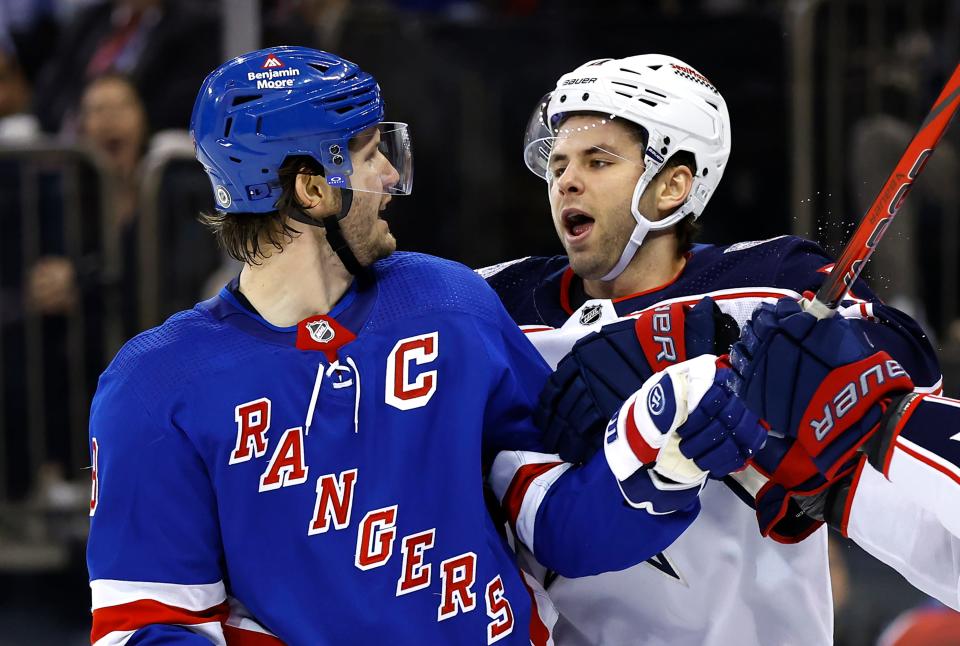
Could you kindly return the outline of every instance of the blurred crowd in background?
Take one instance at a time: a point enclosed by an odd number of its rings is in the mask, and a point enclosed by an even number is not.
[[[0,541],[0,644],[85,644],[90,623],[83,553],[89,492],[86,417],[98,375],[125,339],[220,289],[238,270],[194,219],[213,204],[209,183],[195,159],[187,130],[194,97],[205,74],[232,55],[270,45],[291,44],[327,49],[352,59],[380,80],[389,119],[411,123],[417,179],[413,196],[393,201],[387,216],[402,248],[446,256],[476,267],[527,255],[562,253],[549,220],[544,184],[525,170],[520,151],[526,118],[559,75],[590,59],[656,52],[679,56],[709,77],[727,100],[733,125],[733,152],[723,180],[702,223],[704,241],[723,243],[794,234],[816,239],[835,256],[882,184],[960,56],[960,0],[609,0],[605,3],[552,0],[0,0]],[[958,134],[954,125],[871,264],[868,276],[882,297],[921,320],[942,354],[946,394],[960,395],[960,340]],[[960,644],[958,616],[933,607],[897,576],[840,538],[832,546],[838,646]]]

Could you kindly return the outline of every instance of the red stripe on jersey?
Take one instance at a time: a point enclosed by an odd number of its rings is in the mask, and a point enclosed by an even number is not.
[[[551,330],[554,330],[555,328],[547,326],[541,326],[537,327],[533,327],[521,328],[521,331],[525,334],[540,332]]]
[[[867,462],[866,456],[863,456],[856,467],[854,473],[845,503],[840,525],[839,529],[842,536],[849,539],[848,532],[848,524],[853,502],[862,472]]]
[[[900,450],[921,462],[933,468],[947,476],[960,485],[960,477],[953,471],[916,451],[906,446],[900,442],[898,437],[896,444],[896,448]]]
[[[192,625],[213,622],[223,623],[229,617],[229,605],[225,602],[204,610],[194,611],[167,605],[157,601],[146,599],[97,609],[93,611],[93,624],[91,632],[91,644],[113,631],[134,631],[152,624],[169,624]]]
[[[545,463],[528,464],[520,467],[514,475],[503,499],[502,504],[508,515],[511,526],[516,532],[516,522],[520,512],[524,497],[533,481],[542,474],[563,463],[558,461]]]
[[[716,301],[744,299],[747,298],[771,298],[779,300],[788,296],[780,292],[762,291],[744,291],[728,294],[719,294],[709,293],[689,298],[674,300],[670,299],[670,303],[660,303],[649,306],[641,310],[636,310],[624,316],[629,317],[634,317],[658,307],[662,307],[667,304],[672,305],[678,304],[683,305],[694,305],[707,296]]]
[[[549,629],[540,617],[539,608],[534,591],[527,583],[522,574],[520,579],[529,594],[531,601],[530,623],[529,628],[531,646],[546,646],[552,637]]]
[[[650,445],[643,437],[639,431],[634,419],[634,409],[636,405],[636,399],[626,414],[626,436],[628,443],[636,457],[645,464],[655,461],[659,450]]]
[[[891,434],[886,454],[883,458],[882,463],[882,473],[885,478],[889,478],[889,471],[895,447],[897,446],[897,441],[902,431],[911,417],[918,408],[919,403],[926,397],[922,395],[908,402],[905,410],[901,413],[896,425]]]
[[[684,254],[684,264],[673,278],[664,283],[642,291],[611,299],[613,303],[621,302],[656,292],[666,288],[676,282],[682,275],[686,267],[686,261],[688,261],[692,255],[692,252],[688,252]]]
[[[284,642],[274,636],[268,634],[255,631],[247,630],[234,626],[228,625],[224,625],[223,630],[226,643],[230,646],[283,646]]]

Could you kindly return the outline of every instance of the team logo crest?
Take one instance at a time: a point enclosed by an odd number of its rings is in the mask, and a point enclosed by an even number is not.
[[[285,67],[285,64],[273,54],[270,54],[263,63],[261,67],[264,69],[277,69]]]
[[[215,191],[215,195],[217,203],[223,208],[227,208],[231,206],[232,200],[230,194],[224,186],[218,185]]]
[[[664,411],[666,403],[666,400],[662,385],[660,382],[649,392],[648,399],[648,409],[651,414],[655,416],[661,415]]]
[[[589,325],[599,320],[602,312],[602,303],[585,307],[580,314],[579,321],[581,325]]]
[[[306,324],[307,331],[312,339],[318,343],[327,343],[335,337],[336,333],[332,326],[326,320],[315,320]]]

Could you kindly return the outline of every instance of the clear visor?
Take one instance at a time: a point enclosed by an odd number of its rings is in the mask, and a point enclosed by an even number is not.
[[[549,122],[548,113],[548,108],[552,92],[543,96],[534,109],[528,121],[524,138],[524,161],[529,170],[544,179],[548,179],[547,171],[550,155],[555,137],[554,131]]]
[[[547,94],[538,104],[528,123],[524,147],[524,162],[530,171],[549,182],[559,176],[572,159],[594,159],[602,157],[643,165],[642,153],[634,159],[614,151],[624,147],[622,132],[606,128],[615,120],[614,116],[589,115],[588,118],[564,121],[564,113],[556,114],[551,123],[547,109],[551,94]]]
[[[377,126],[357,135],[357,142],[351,142],[351,162],[352,170],[348,176],[337,175],[329,177],[327,181],[331,185],[356,191],[396,195],[408,195],[412,192],[413,180],[413,163],[411,142],[408,125],[400,122],[381,122]],[[370,138],[377,139],[375,144]]]

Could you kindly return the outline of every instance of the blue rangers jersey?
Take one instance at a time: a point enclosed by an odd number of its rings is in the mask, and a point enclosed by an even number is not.
[[[88,562],[93,602],[94,643],[339,644],[548,643],[555,614],[535,581],[524,581],[499,524],[488,513],[484,484],[502,454],[548,464],[558,475],[538,490],[537,505],[526,507],[521,538],[543,562],[571,577],[629,567],[666,547],[697,516],[697,505],[663,517],[627,508],[602,457],[578,469],[543,454],[529,414],[549,371],[482,280],[463,266],[421,255],[398,253],[374,265],[375,281],[352,287],[328,315],[312,317],[291,328],[276,328],[242,303],[240,293],[229,289],[128,342],[102,376],[92,407],[90,428],[93,476]],[[601,524],[617,529],[598,541],[585,541],[583,534]],[[506,483],[500,493],[515,499],[529,482]]]
[[[703,509],[695,522],[675,543],[649,561],[630,569],[573,580],[524,553],[525,567],[543,581],[560,614],[555,633],[559,644],[625,643],[662,646],[767,646],[781,644],[832,644],[833,615],[827,557],[827,533],[823,528],[801,543],[787,546],[761,537],[753,510],[742,502],[731,486],[711,481],[701,495]],[[564,256],[525,258],[477,270],[497,292],[509,313],[553,368],[579,338],[621,317],[636,317],[656,326],[659,317],[643,316],[655,309],[693,303],[708,295],[741,326],[759,304],[816,290],[832,268],[832,262],[816,244],[796,237],[786,236],[725,246],[697,245],[687,254],[684,268],[671,281],[654,289],[612,300],[588,298]],[[941,381],[937,359],[921,328],[906,315],[879,302],[864,282],[856,282],[844,303],[843,315],[856,318],[873,343],[901,362],[922,392],[939,392]],[[538,464],[517,459],[501,477],[505,480],[536,470]],[[671,339],[671,330],[656,330],[658,337],[679,347],[682,339]]]

